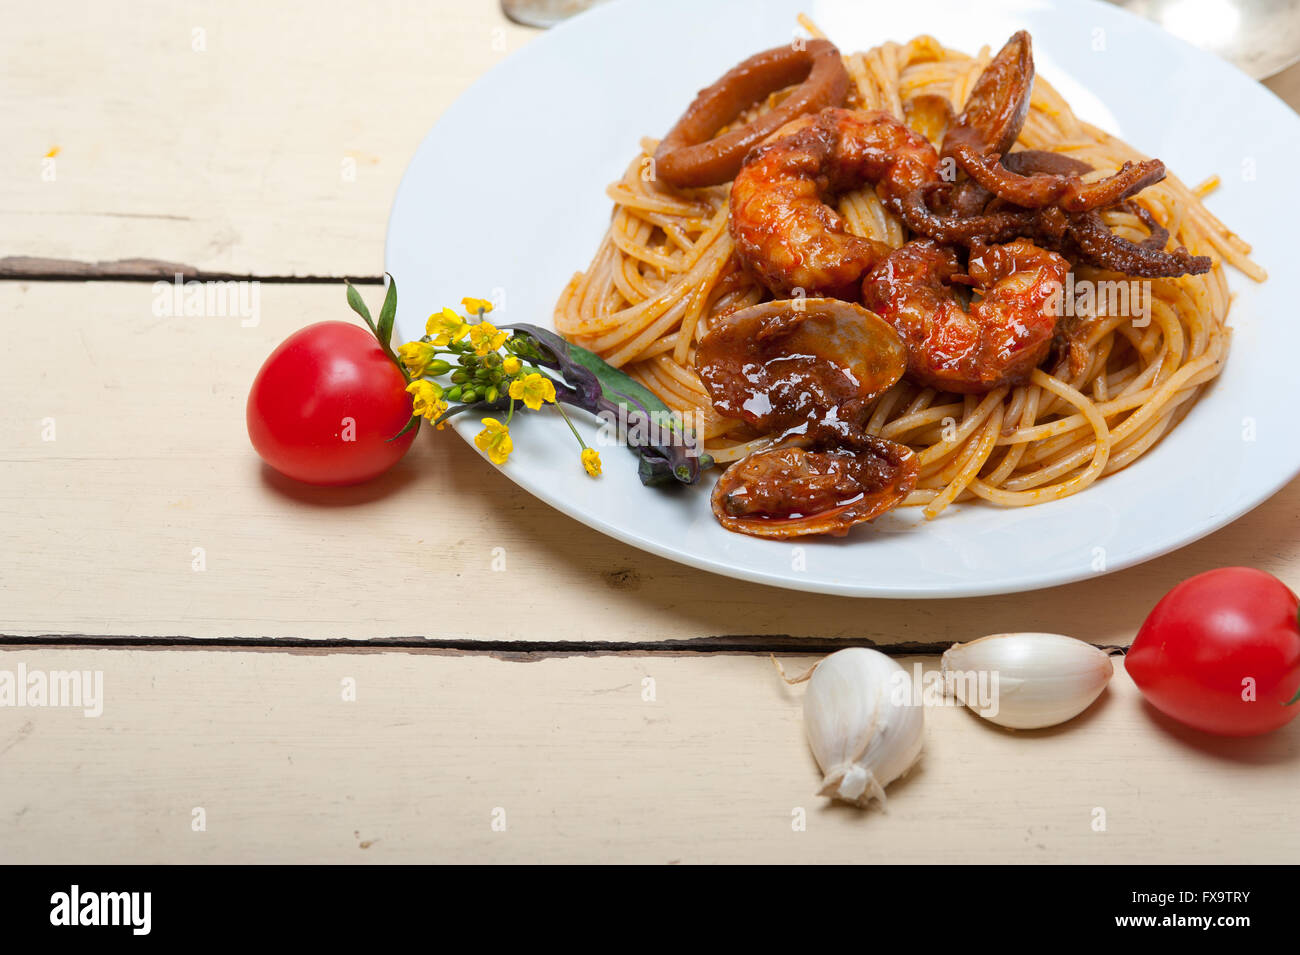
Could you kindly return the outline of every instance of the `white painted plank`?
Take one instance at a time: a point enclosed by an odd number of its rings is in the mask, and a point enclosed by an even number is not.
[[[115,259],[140,259],[132,268],[166,269],[169,262],[207,272],[273,276],[377,276],[382,270],[382,242],[392,198],[407,161],[442,111],[480,75],[538,34],[508,22],[493,0],[380,0],[364,4],[321,2],[305,8],[240,0],[219,4],[141,0],[127,20],[107,5],[30,4],[0,32],[0,106],[9,120],[0,170],[0,273],[77,272],[79,262],[112,272]],[[1300,75],[1295,67],[1269,82],[1292,105],[1300,103]]]
[[[0,256],[29,256],[93,262],[131,257],[179,263],[209,272],[266,275],[380,275],[388,209],[405,164],[438,116],[473,80],[537,33],[506,21],[496,2],[463,3],[452,0],[385,0],[373,3],[323,2],[305,6],[237,0],[220,4],[142,0],[127,15],[105,4],[29,4],[0,31],[0,109],[9,120],[0,169]]]
[[[651,556],[596,533],[530,497],[450,432],[425,431],[400,467],[370,486],[312,491],[267,473],[247,442],[243,411],[248,387],[265,356],[289,332],[314,320],[348,317],[341,287],[263,284],[258,325],[242,328],[239,317],[159,318],[151,312],[152,288],[138,283],[0,283],[0,313],[6,314],[11,346],[0,353],[6,400],[0,419],[0,582],[0,634],[145,636],[636,641],[767,635],[942,644],[1002,630],[1056,630],[1104,644],[1126,644],[1158,596],[1180,579],[1213,566],[1250,563],[1300,583],[1300,545],[1292,531],[1300,514],[1300,484],[1291,487],[1229,528],[1170,556],[1114,575],[1037,593],[956,601],[864,601],[787,592],[710,575]],[[192,571],[192,549],[204,548],[206,571]],[[491,571],[496,547],[504,548],[505,572]],[[41,440],[45,420],[54,420],[55,441]]]
[[[1074,725],[1021,735],[991,727],[961,708],[929,708],[924,759],[914,774],[890,789],[887,813],[833,806],[814,794],[819,776],[802,736],[800,688],[786,688],[762,656],[619,655],[522,663],[424,653],[327,653],[14,649],[0,653],[0,669],[102,669],[104,714],[95,720],[66,709],[0,709],[0,862],[536,861],[969,863],[974,862],[1286,862],[1300,852],[1300,824],[1293,795],[1300,726],[1248,742],[1195,737],[1151,716],[1121,667],[1106,696]],[[342,701],[343,680],[356,680],[356,702]],[[195,808],[204,810],[207,831],[192,830]],[[799,808],[806,811],[806,832],[792,828]],[[504,811],[505,831],[491,825]]]

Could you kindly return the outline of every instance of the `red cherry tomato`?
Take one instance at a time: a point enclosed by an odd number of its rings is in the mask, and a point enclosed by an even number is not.
[[[296,331],[271,353],[255,378],[247,404],[247,425],[251,441],[260,456],[276,470],[299,481],[319,485],[348,485],[370,480],[392,467],[412,445],[416,429],[391,442],[412,416],[412,404],[404,378],[367,329],[341,321],[325,321]]]
[[[1148,701],[1168,715],[1199,730],[1226,736],[1250,736],[1275,730],[1300,714],[1300,702],[1293,702],[1300,687],[1300,602],[1294,592],[1272,575],[1246,567],[1227,567],[1197,575],[1176,586],[1158,603],[1139,631],[1125,661],[1126,669]]]

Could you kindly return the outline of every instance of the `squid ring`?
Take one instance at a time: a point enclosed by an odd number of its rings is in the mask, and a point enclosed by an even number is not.
[[[748,151],[787,122],[803,114],[842,104],[848,91],[849,77],[837,48],[825,39],[810,39],[799,50],[790,45],[770,49],[746,59],[701,92],[661,142],[655,154],[656,175],[675,187],[701,187],[721,184],[734,179]],[[743,126],[716,137],[715,133],[773,92],[796,83],[800,84],[782,103]]]

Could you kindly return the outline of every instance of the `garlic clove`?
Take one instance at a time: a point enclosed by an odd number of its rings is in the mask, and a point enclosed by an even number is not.
[[[874,799],[885,804],[885,787],[906,773],[918,759],[924,740],[924,714],[921,699],[914,692],[910,675],[896,661],[880,652],[864,648],[850,648],[828,655],[813,668],[804,702],[805,728],[812,751],[825,776],[819,793],[865,808]]]
[[[1109,654],[1090,644],[1065,635],[1045,633],[1008,633],[987,636],[964,644],[958,643],[943,654],[941,666],[946,683],[961,701],[986,720],[1014,729],[1044,728],[1068,721],[1089,707],[1106,687],[1114,671]]]

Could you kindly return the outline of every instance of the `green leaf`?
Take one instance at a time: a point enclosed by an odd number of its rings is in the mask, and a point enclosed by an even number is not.
[[[385,350],[389,350],[394,325],[397,303],[397,295],[396,284],[391,274],[385,273],[389,279],[389,286],[381,310],[376,330],[376,335],[381,345]]]
[[[413,414],[401,430],[390,438],[385,440],[389,442],[397,440],[418,426],[421,420],[421,416]]]
[[[698,449],[683,421],[652,392],[593,353],[566,340],[553,331],[525,323],[504,326],[514,333],[511,350],[517,355],[559,372],[562,381],[556,382],[557,400],[605,418],[611,415],[626,416],[629,429],[624,437],[628,445],[641,460],[641,478],[647,483],[656,483],[664,478],[686,484],[696,483],[700,473]],[[666,441],[659,436],[668,429],[675,435]],[[652,425],[644,434],[642,425]]]
[[[1293,698],[1283,705],[1289,706],[1300,702],[1300,689],[1296,689],[1298,690]]]
[[[648,410],[669,415],[672,411],[657,395],[620,370],[608,364],[595,353],[574,344],[570,344],[570,358],[593,373],[600,383],[607,397],[626,407],[628,402],[619,399],[628,398],[640,403]]]
[[[357,289],[350,282],[346,283],[348,304],[366,323],[373,333],[377,333],[375,324],[365,303]]]
[[[588,369],[597,377],[607,398],[625,407],[629,407],[627,399],[640,404],[655,415],[674,432],[682,433],[677,415],[653,392],[620,370],[608,364],[596,354],[579,346],[570,344],[570,357],[577,363]],[[702,468],[712,467],[712,459],[708,458],[708,464],[701,464]]]
[[[390,274],[390,282],[377,326],[372,317],[360,294],[351,283],[347,283],[347,300],[350,307],[365,321],[384,353],[396,366],[408,383],[413,379],[390,345],[396,311],[396,285]]]

